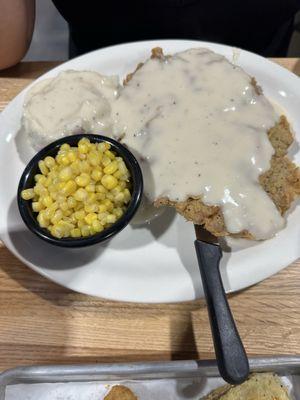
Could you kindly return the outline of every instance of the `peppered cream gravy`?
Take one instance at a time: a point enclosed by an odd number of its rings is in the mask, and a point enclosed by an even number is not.
[[[227,230],[233,234],[247,229],[256,239],[267,239],[284,226],[284,221],[273,202],[258,182],[259,175],[269,169],[271,157],[274,151],[267,137],[267,130],[274,125],[278,117],[269,101],[262,95],[257,94],[249,76],[240,68],[231,64],[222,56],[205,49],[190,49],[163,60],[153,59],[146,61],[143,67],[137,71],[112,106],[115,136],[120,136],[125,132],[124,142],[136,153],[147,159],[141,164],[144,170],[146,195],[153,201],[158,198],[165,197],[175,201],[184,201],[189,197],[200,196],[205,204],[220,206],[223,212]]]

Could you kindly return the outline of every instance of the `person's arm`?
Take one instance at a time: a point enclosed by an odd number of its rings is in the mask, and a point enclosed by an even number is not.
[[[7,68],[16,64],[24,57],[29,47],[31,40],[34,26],[35,14],[35,0],[0,0],[0,70]]]

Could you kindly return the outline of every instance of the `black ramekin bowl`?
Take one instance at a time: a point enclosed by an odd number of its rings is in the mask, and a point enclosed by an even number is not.
[[[114,140],[108,137],[90,134],[76,134],[78,135],[68,136],[53,142],[38,152],[31,160],[26,167],[20,179],[17,195],[18,206],[22,219],[30,230],[39,237],[47,242],[57,246],[72,248],[89,246],[107,240],[121,231],[130,221],[136,212],[140,204],[143,190],[143,179],[140,167],[136,159],[133,155],[125,146]],[[38,162],[48,156],[55,157],[61,145],[67,143],[71,146],[76,146],[81,138],[87,138],[94,143],[108,142],[111,146],[111,150],[115,152],[117,155],[122,157],[131,175],[131,199],[123,216],[117,220],[114,224],[101,232],[97,234],[86,237],[76,238],[63,238],[59,239],[52,236],[49,231],[45,228],[40,227],[37,221],[37,213],[33,212],[31,205],[32,200],[23,200],[21,196],[22,190],[34,187],[35,184],[34,177],[39,172]]]

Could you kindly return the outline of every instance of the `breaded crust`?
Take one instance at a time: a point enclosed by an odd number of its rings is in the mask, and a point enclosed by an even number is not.
[[[300,195],[300,168],[295,165],[287,156],[288,149],[293,142],[293,136],[288,122],[285,116],[281,116],[278,122],[268,132],[269,139],[275,151],[271,161],[270,169],[259,177],[259,182],[271,198],[282,216],[290,207],[295,198]],[[155,207],[166,206],[170,206],[175,208],[177,212],[185,217],[189,221],[203,226],[214,235],[219,237],[224,236],[230,236],[250,239],[254,239],[252,235],[246,230],[240,232],[236,234],[232,234],[227,231],[221,209],[217,206],[212,206],[204,204],[200,197],[190,197],[186,200],[182,202],[173,201],[165,197],[157,199],[154,203]],[[162,60],[166,58],[161,48],[153,48],[151,58],[156,58]],[[127,76],[124,81],[124,86],[131,80],[135,72],[143,66],[143,63],[139,63],[135,71]],[[261,89],[257,84],[254,77],[251,81],[258,95],[262,93]]]

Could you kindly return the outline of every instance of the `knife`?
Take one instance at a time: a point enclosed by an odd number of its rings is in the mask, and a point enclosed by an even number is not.
[[[222,250],[216,237],[199,225],[195,225],[196,239],[194,242],[204,290],[209,316],[215,351],[218,367],[220,374],[224,380],[231,384],[239,384],[246,380],[249,374],[249,365],[247,355],[235,324],[226,296],[221,277],[219,266],[222,255]]]

